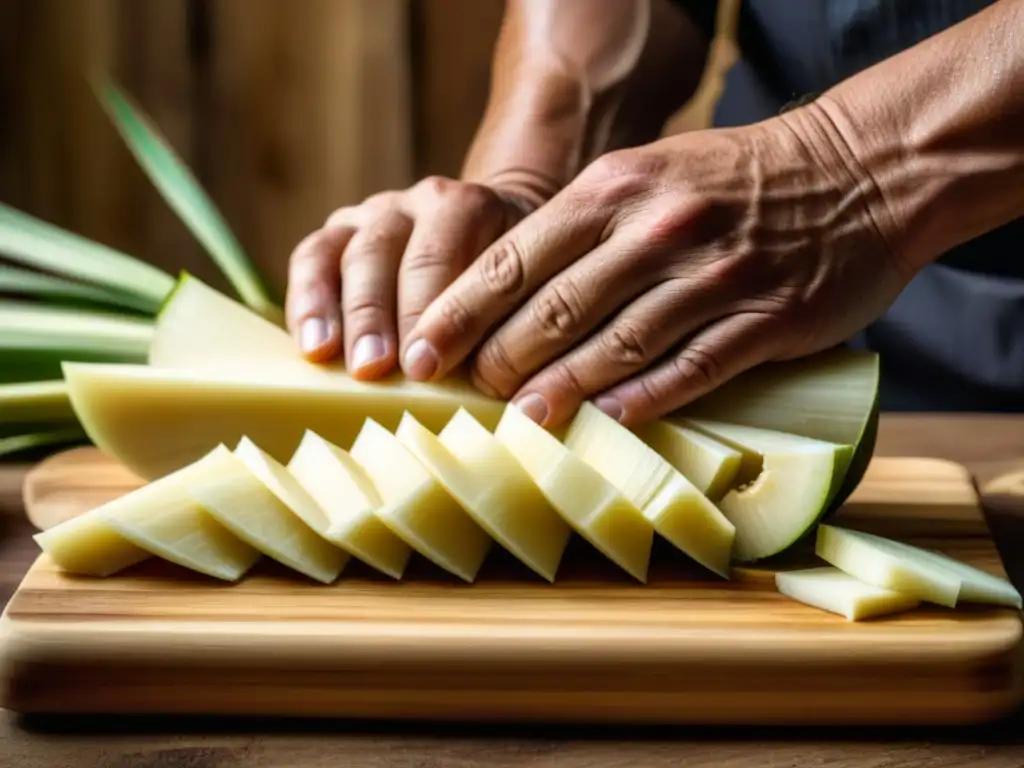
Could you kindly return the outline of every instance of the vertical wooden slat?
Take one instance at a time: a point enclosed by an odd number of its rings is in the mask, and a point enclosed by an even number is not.
[[[193,170],[196,162],[196,136],[194,119],[195,77],[189,42],[189,4],[183,0],[119,0],[118,9],[119,28],[117,57],[113,67],[115,76],[153,120],[178,154]],[[124,224],[135,229],[140,255],[174,273],[184,269],[218,287],[226,287],[227,282],[129,154],[126,147],[120,153],[126,164],[117,182],[136,192],[121,210],[133,220]]]
[[[300,3],[284,3],[279,0],[209,0],[212,22],[209,91],[202,105],[207,155],[203,161],[204,178],[248,252],[280,293],[286,282],[287,257],[299,240],[319,225],[334,207],[356,203],[371,193],[408,184],[412,177],[410,98],[407,47],[407,0],[304,0]]]
[[[4,201],[82,235],[108,244],[173,271],[185,268],[209,278],[212,272],[191,238],[138,167],[98,103],[89,79],[95,73],[109,73],[130,90],[189,162],[191,139],[189,95],[190,81],[184,8],[181,0],[75,0],[2,0],[2,17],[15,25],[3,34],[5,72],[4,103],[6,129],[0,137]]]

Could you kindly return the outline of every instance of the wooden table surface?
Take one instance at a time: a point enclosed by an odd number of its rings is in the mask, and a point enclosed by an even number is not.
[[[333,722],[172,719],[63,721],[51,719],[26,721],[0,711],[0,766],[14,768],[268,768],[278,766],[292,768],[454,768],[520,766],[569,768],[703,766],[718,768],[792,768],[815,765],[824,768],[984,768],[1024,766],[1024,710],[1003,722],[981,728],[924,730],[691,728],[685,729],[529,728],[341,723]],[[880,429],[878,455],[941,457],[964,463],[983,484],[1001,473],[1024,467],[1024,416],[886,415]],[[37,551],[21,508],[20,489],[25,467],[0,465],[0,601],[6,603]],[[988,497],[985,509],[1013,582],[1024,590],[1024,500]]]

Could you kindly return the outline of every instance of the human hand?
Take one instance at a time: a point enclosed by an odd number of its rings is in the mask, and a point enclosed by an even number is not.
[[[587,398],[628,426],[666,415],[758,363],[807,355],[846,340],[885,311],[914,273],[896,246],[896,218],[836,127],[814,104],[749,127],[688,133],[601,157],[543,207],[498,239],[426,309],[408,336],[403,355],[416,351],[417,362],[403,362],[407,374],[416,379],[438,379],[473,354],[472,379],[482,391],[516,402],[528,415],[546,426],[562,424]]]
[[[404,191],[391,191],[372,196],[359,205],[340,209],[329,217],[323,227],[304,238],[291,255],[286,303],[287,324],[306,359],[321,363],[332,359],[344,350],[345,368],[357,378],[370,379],[386,375],[396,364],[399,346],[426,306],[494,240],[538,204],[534,193],[431,177]]]

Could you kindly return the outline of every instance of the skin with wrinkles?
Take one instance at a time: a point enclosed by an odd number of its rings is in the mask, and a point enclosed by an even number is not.
[[[479,389],[513,401],[544,426],[562,424],[588,399],[629,426],[662,416],[760,362],[800,357],[841,342],[880,316],[919,270],[952,247],[1024,214],[1024,46],[1024,3],[1005,0],[836,86],[807,104],[752,126],[699,131],[658,139],[660,124],[693,91],[707,48],[683,14],[661,0],[609,1],[609,24],[597,22],[596,2],[511,1],[495,56],[495,91],[458,188],[511,189],[529,215],[460,231],[458,245],[433,262],[444,275],[428,284],[405,264],[413,250],[407,231],[440,232],[439,225],[406,213],[404,229],[372,200],[348,214],[376,235],[362,238],[390,254],[346,273],[346,259],[367,259],[350,245],[331,251],[342,265],[342,293],[364,291],[374,270],[400,275],[397,350],[407,376],[434,381],[467,363]],[[318,290],[311,270],[291,291],[297,306]],[[406,309],[402,296],[417,297]]]

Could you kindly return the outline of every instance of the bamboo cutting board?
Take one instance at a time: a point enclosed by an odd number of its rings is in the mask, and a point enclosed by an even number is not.
[[[314,585],[266,562],[237,585],[224,585],[154,560],[106,580],[69,577],[57,571],[44,556],[34,564],[0,620],[0,680],[4,683],[2,706],[20,712],[286,715],[429,719],[687,723],[961,723],[991,719],[1019,702],[1022,625],[1019,612],[1002,608],[923,609],[857,624],[779,596],[770,567],[739,569],[728,583],[702,573],[667,547],[657,547],[647,586],[632,582],[576,539],[553,586],[496,552],[473,586],[451,579],[422,559],[411,561],[407,577],[399,583],[352,565],[333,586]],[[986,527],[971,477],[960,465],[935,460],[877,458],[837,522],[929,546],[1003,576],[1002,564]],[[138,480],[91,449],[78,449],[44,462],[28,477],[25,494],[32,520],[46,527],[138,486]],[[782,568],[808,564],[808,556],[797,554]]]

